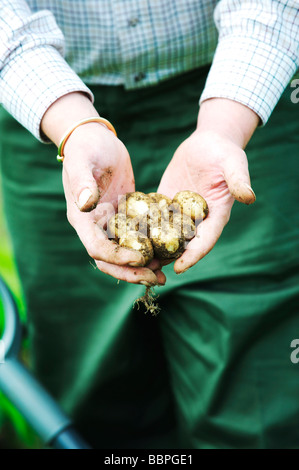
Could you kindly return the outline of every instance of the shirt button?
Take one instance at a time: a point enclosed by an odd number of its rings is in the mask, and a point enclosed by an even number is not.
[[[128,26],[133,27],[137,26],[137,25],[139,22],[140,21],[138,17],[134,17],[128,20]]]
[[[145,79],[146,78],[146,74],[142,72],[140,72],[134,76],[134,80],[135,82],[139,82]]]

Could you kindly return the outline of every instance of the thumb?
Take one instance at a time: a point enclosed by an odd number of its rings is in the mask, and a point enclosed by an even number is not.
[[[69,188],[80,211],[84,212],[88,212],[94,209],[99,199],[100,195],[99,189],[96,181],[91,170],[85,162],[80,163],[78,160],[67,163],[67,159],[66,158],[63,167],[63,171],[66,173],[68,182]]]
[[[246,154],[241,150],[242,153],[235,156],[235,158],[231,157],[226,160],[224,166],[224,177],[227,184],[229,190],[233,197],[238,201],[245,204],[251,204],[255,202],[256,196],[252,188],[251,189],[250,179]]]

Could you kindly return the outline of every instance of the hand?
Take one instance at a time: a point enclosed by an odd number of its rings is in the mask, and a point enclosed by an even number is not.
[[[133,283],[142,283],[146,285],[165,284],[165,276],[160,270],[160,262],[154,261],[147,267],[139,267],[143,262],[143,256],[136,252],[120,247],[115,243],[107,238],[104,228],[109,217],[117,208],[119,196],[135,190],[135,183],[130,158],[126,148],[122,142],[105,126],[98,123],[88,123],[77,128],[71,135],[67,141],[64,149],[63,176],[63,183],[67,205],[67,216],[70,223],[74,228],[90,256],[94,259],[98,268],[102,271],[118,279]],[[49,136],[47,121],[44,121],[43,131]],[[52,124],[54,117],[50,119],[49,115],[45,118]],[[59,142],[59,137],[54,137],[53,141]]]
[[[237,124],[240,117],[238,113],[247,114],[247,108],[237,103],[215,99],[208,110],[204,107],[203,116],[200,116],[197,129],[189,138],[182,143],[175,153],[162,178],[158,192],[172,198],[178,191],[189,190],[197,192],[205,198],[209,207],[209,215],[197,228],[196,236],[188,245],[184,253],[174,264],[174,269],[177,274],[184,272],[205,256],[214,247],[230,217],[231,209],[235,200],[249,205],[255,201],[255,196],[250,184],[247,157],[242,147],[246,145],[251,135],[247,127],[245,133],[237,131],[239,125],[233,126],[229,119],[218,119],[225,110],[224,117],[228,115],[225,109],[227,105]],[[249,115],[248,119],[253,131],[258,123],[258,118],[252,115],[252,111],[248,109]]]

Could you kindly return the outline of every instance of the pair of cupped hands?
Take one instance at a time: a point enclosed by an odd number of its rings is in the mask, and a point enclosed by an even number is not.
[[[248,108],[234,101],[216,98],[205,101],[201,105],[196,129],[176,150],[161,179],[157,192],[173,198],[176,193],[183,190],[195,191],[205,198],[209,207],[209,216],[198,225],[196,235],[188,245],[182,256],[174,262],[174,271],[178,274],[183,273],[209,253],[216,243],[229,219],[234,200],[247,204],[255,202],[255,194],[251,188],[246,154],[243,150],[258,124],[258,116]],[[89,254],[94,260],[99,270],[120,280],[135,284],[154,285],[164,285],[166,281],[160,261],[155,259],[147,267],[142,267],[143,259],[141,254],[118,246],[113,241],[108,239],[104,229],[110,214],[117,208],[119,196],[135,190],[135,182],[130,157],[125,145],[104,125],[97,123],[88,123],[77,128],[67,140],[64,151],[63,174],[63,183],[67,205],[67,216]],[[61,98],[50,107],[42,120],[42,130],[57,146],[61,138],[61,129],[71,122],[89,117],[98,115],[89,99],[81,93],[72,93]],[[65,118],[60,122],[62,114]]]

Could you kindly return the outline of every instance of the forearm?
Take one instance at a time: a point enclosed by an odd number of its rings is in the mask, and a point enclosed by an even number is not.
[[[219,98],[212,98],[201,103],[200,109],[198,117],[197,130],[200,132],[212,132],[227,138],[236,144],[241,148],[244,149],[259,123],[259,117],[254,111],[238,102],[229,99]]]
[[[40,11],[35,13],[31,12],[25,0],[2,0],[0,10],[0,101],[4,108],[36,137],[41,140],[40,127],[42,117],[52,104],[65,95],[75,92],[85,93],[92,101],[93,97],[89,89],[69,66],[63,58],[64,46],[64,40],[63,35],[56,23],[53,15],[49,10]]]
[[[259,117],[264,126],[267,122],[282,93],[299,66],[299,57],[298,53],[299,41],[299,13],[298,6],[293,0],[274,0],[270,2],[254,0],[247,1],[237,0],[220,0],[217,5],[214,16],[219,35],[217,47],[201,99],[201,103],[212,98],[225,98],[240,103],[254,111]]]

